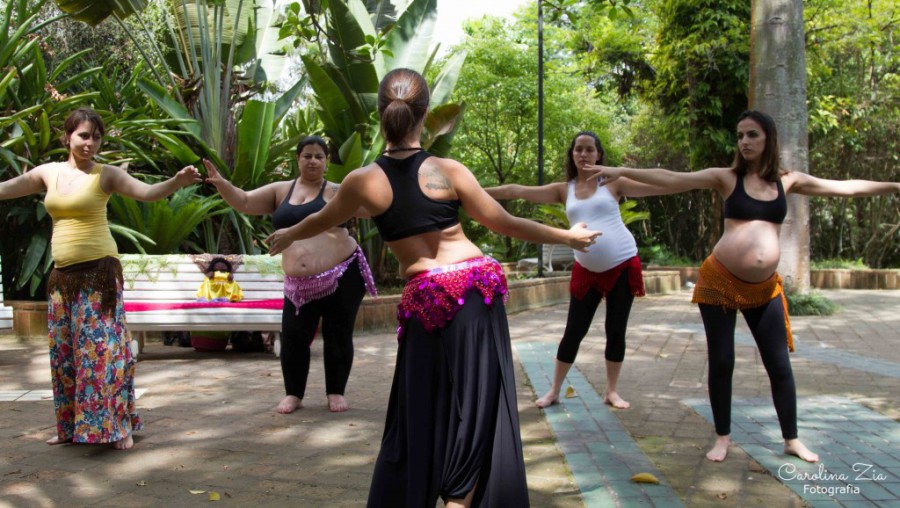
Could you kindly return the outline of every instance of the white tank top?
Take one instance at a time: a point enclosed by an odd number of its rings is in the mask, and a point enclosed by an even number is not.
[[[594,245],[590,246],[586,252],[575,251],[575,259],[582,266],[592,272],[599,273],[606,271],[637,255],[636,241],[622,220],[618,203],[607,188],[599,185],[591,197],[584,199],[575,198],[574,180],[568,182],[568,194],[566,202],[566,213],[570,224],[585,223],[589,229],[602,232]]]

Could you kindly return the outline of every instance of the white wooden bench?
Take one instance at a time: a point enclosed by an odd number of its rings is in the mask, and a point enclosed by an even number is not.
[[[138,347],[142,351],[146,332],[158,331],[276,331],[275,352],[279,354],[282,310],[219,307],[129,311],[126,317],[129,330],[137,337]],[[189,255],[120,255],[124,278],[124,300],[127,304],[172,304],[196,302],[196,294],[205,276]],[[280,256],[256,255],[244,255],[242,264],[234,271],[234,279],[242,289],[244,301],[283,299],[283,275]]]
[[[549,272],[553,272],[555,268],[566,270],[570,270],[575,261],[573,249],[565,245],[549,244],[541,244],[543,262],[545,270]],[[517,270],[522,271],[526,271],[535,268],[537,264],[537,257],[533,258],[524,258],[519,260],[517,264]]]

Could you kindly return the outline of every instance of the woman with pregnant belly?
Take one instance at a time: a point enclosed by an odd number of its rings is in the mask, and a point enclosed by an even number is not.
[[[747,111],[739,117],[737,125],[738,148],[732,166],[684,173],[658,169],[637,169],[594,166],[598,176],[607,178],[607,182],[623,177],[650,184],[670,187],[676,192],[707,188],[717,190],[724,198],[724,233],[702,265],[692,301],[698,303],[707,336],[709,369],[708,388],[717,436],[714,446],[705,456],[711,461],[724,461],[730,444],[732,377],[735,362],[734,333],[737,309],[742,312],[756,342],[770,381],[773,398],[784,441],[784,452],[810,462],[818,462],[818,455],[812,452],[798,439],[795,383],[788,354],[793,347],[782,281],[776,270],[780,257],[780,227],[787,213],[786,193],[818,196],[847,197],[873,196],[900,192],[900,183],[859,180],[838,181],[821,179],[801,172],[783,170],[780,166],[776,126],[771,117],[759,111]]]

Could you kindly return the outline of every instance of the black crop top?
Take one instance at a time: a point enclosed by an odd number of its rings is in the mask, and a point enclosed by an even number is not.
[[[289,201],[296,184],[295,179],[290,190],[282,202],[272,215],[272,222],[276,229],[287,228],[295,225],[299,223],[310,215],[323,209],[326,205],[324,198],[324,190],[328,182],[324,180],[320,191],[316,197],[308,202],[297,205],[292,205]],[[337,227],[346,227],[344,223]]]
[[[761,220],[778,224],[782,224],[787,213],[787,202],[783,186],[780,180],[776,181],[778,196],[773,200],[759,200],[752,197],[747,194],[744,186],[743,175],[738,175],[735,187],[733,191],[724,202],[724,217],[729,219],[746,220]]]
[[[435,200],[424,194],[419,185],[418,175],[420,166],[431,154],[423,151],[404,159],[395,159],[384,156],[379,157],[375,162],[382,168],[390,183],[393,194],[392,203],[384,213],[372,218],[384,241],[395,241],[426,232],[441,231],[459,223],[458,212],[460,205],[460,200]]]

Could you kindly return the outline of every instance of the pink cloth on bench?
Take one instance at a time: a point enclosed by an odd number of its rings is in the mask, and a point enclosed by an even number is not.
[[[268,300],[248,300],[237,302],[124,302],[125,312],[157,311],[166,310],[193,309],[200,308],[216,308],[221,307],[226,309],[231,308],[265,309],[280,310],[283,308],[283,299],[272,299]]]

